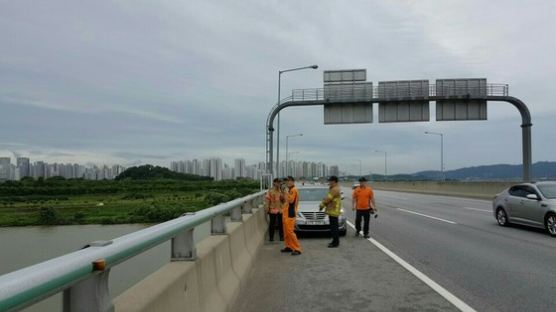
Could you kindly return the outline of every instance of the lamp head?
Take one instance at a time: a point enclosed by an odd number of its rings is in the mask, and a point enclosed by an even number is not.
[[[318,69],[318,65],[312,65],[311,68],[314,69]]]

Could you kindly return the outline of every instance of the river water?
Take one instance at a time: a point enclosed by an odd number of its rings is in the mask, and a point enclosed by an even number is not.
[[[147,227],[150,225],[134,224],[125,224],[121,225],[83,225],[61,226],[11,227],[0,228],[0,275],[68,253],[78,250],[90,242],[98,240],[109,240]],[[110,296],[114,297],[170,261],[170,240],[138,256],[124,262],[111,269],[109,281]],[[28,308],[24,311],[61,311],[62,295],[58,294]],[[210,224],[206,223],[195,229],[194,241],[199,241],[210,234]]]

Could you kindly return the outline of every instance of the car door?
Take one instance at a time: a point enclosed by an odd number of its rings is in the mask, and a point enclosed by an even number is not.
[[[523,219],[524,209],[522,201],[526,196],[526,192],[523,185],[518,185],[510,188],[509,192],[509,196],[505,200],[505,206],[508,210],[507,212],[512,219]]]
[[[537,198],[541,199],[540,194],[533,187],[529,186],[525,186],[524,189],[526,192],[525,198],[521,200],[521,206],[523,218],[532,224],[536,226],[544,226],[544,211],[546,210],[541,200],[527,198],[526,195],[533,194],[537,196]]]

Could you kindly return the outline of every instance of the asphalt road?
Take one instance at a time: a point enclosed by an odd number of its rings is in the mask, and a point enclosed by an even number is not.
[[[280,249],[284,247],[282,242],[277,241],[271,242],[266,241],[259,251],[243,287],[231,311],[236,312],[331,312],[339,311],[352,312],[389,312],[393,311],[408,312],[457,312],[457,308],[367,240],[354,238],[354,230],[348,227],[348,237],[342,238],[339,248],[326,248],[331,239],[326,235],[299,235],[303,253],[299,256],[292,256],[288,253],[281,253]]]
[[[441,196],[394,192],[376,191],[377,205],[380,217],[371,220],[371,236],[440,285],[478,311],[556,311],[556,271],[552,264],[556,259],[556,239],[549,236],[541,230],[518,226],[504,227],[498,226],[493,216],[490,201]],[[344,204],[347,208],[351,202],[351,189],[344,188],[345,197]],[[348,219],[353,222],[354,216],[348,208]]]

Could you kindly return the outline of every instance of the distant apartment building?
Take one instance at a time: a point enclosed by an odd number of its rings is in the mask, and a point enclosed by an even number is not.
[[[337,165],[334,165],[330,166],[329,172],[330,176],[339,176],[340,173],[339,168]]]
[[[203,159],[201,167],[200,174],[202,176],[210,176],[210,160],[208,159]]]
[[[223,169],[222,163],[222,159],[218,158],[213,158],[209,160],[209,176],[213,178],[213,179],[217,181],[222,180],[222,167]]]
[[[222,179],[224,180],[228,180],[233,179],[234,173],[234,169],[230,167],[226,164],[224,164],[224,167],[222,171]]]
[[[31,176],[32,175],[31,172],[30,159],[26,157],[18,157],[16,161],[19,174],[20,178],[25,177]]]
[[[0,157],[0,181],[5,181],[10,179],[11,171],[11,158],[9,157]]]
[[[42,177],[43,178],[47,177],[46,176],[46,166],[45,162],[41,161],[36,161],[32,169],[33,177],[38,178]]]
[[[240,177],[247,177],[246,164],[245,159],[235,159],[234,162],[234,174],[233,178],[236,179]]]
[[[192,162],[192,171],[191,173],[196,175],[200,175],[201,169],[201,164],[197,159],[193,159]]]

